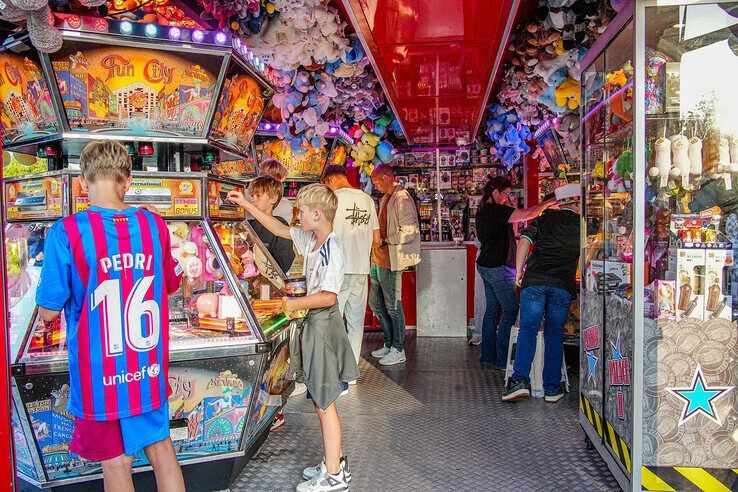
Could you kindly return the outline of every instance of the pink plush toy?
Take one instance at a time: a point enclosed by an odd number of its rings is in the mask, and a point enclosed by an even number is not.
[[[251,278],[259,275],[259,272],[256,266],[253,252],[250,250],[248,250],[241,255],[242,262],[244,270],[241,276],[244,280],[245,279]]]
[[[215,293],[204,293],[199,295],[196,301],[196,307],[198,312],[198,316],[202,318],[206,316],[211,317],[217,317],[219,301],[219,295]]]

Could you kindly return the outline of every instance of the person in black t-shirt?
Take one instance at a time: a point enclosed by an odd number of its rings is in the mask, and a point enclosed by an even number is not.
[[[279,180],[270,175],[262,175],[251,181],[248,190],[253,204],[263,212],[272,215],[275,207],[283,197],[283,187]],[[279,267],[285,273],[290,270],[295,257],[292,241],[276,236],[255,219],[250,219],[249,224],[272,256]],[[281,217],[274,216],[285,225],[290,225]]]
[[[553,403],[561,399],[565,393],[561,383],[561,372],[563,353],[563,330],[572,300],[576,294],[575,278],[580,252],[580,199],[581,189],[579,184],[569,184],[556,189],[556,193],[561,209],[545,212],[523,231],[516,253],[516,284],[522,288],[520,299],[520,322],[514,367],[507,391],[502,397],[502,401],[516,401],[530,396],[530,371],[536,348],[537,335],[543,318],[544,322],[544,358],[543,383],[546,402]],[[528,256],[531,245],[535,245],[533,252]]]
[[[527,209],[517,209],[510,204],[511,183],[506,177],[492,177],[485,186],[484,194],[475,221],[477,229],[477,236],[481,245],[476,264],[485,287],[486,306],[482,329],[481,362],[483,366],[492,364],[499,369],[505,369],[511,328],[516,319],[518,311],[518,298],[515,283],[515,237],[512,224],[531,220],[539,215],[550,206],[556,204],[554,199]],[[502,313],[498,327],[497,321],[501,309]]]

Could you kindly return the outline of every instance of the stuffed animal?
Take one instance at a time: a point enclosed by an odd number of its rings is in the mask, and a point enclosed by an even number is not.
[[[655,156],[655,164],[649,171],[649,176],[652,178],[660,177],[660,187],[665,188],[668,184],[669,175],[671,168],[671,143],[669,139],[662,137],[657,140],[654,144]]]
[[[198,313],[198,317],[209,317],[216,318],[218,314],[219,295],[215,293],[201,293],[196,300],[196,308]]]
[[[243,271],[241,275],[241,279],[247,279],[255,277],[260,275],[255,263],[253,251],[247,249],[241,256],[241,260],[243,267]]]
[[[580,87],[578,82],[573,79],[568,78],[555,89],[556,104],[559,106],[566,106],[571,110],[578,108],[580,101]]]
[[[556,95],[556,88],[552,87],[548,87],[537,99],[537,102],[544,105],[550,110],[555,113],[559,114],[563,114],[566,110],[565,106],[559,104]]]
[[[702,140],[695,136],[689,140],[688,155],[690,163],[690,175],[698,178],[701,177],[703,168],[702,159]]]
[[[681,181],[682,187],[686,189],[689,184],[689,173],[691,165],[688,152],[689,145],[689,141],[684,135],[678,135],[671,138],[672,156],[673,168],[671,171],[671,177],[676,179],[681,176]]]
[[[716,129],[710,129],[705,136],[702,142],[702,163],[703,167],[702,172],[703,175],[711,176],[716,170],[720,160],[720,132]]]

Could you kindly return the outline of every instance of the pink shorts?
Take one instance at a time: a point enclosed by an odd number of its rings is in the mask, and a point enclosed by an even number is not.
[[[69,450],[83,458],[90,460],[100,461],[112,459],[124,454],[130,456],[150,445],[163,440],[169,437],[169,417],[168,404],[157,409],[140,415],[117,420],[103,421],[86,420],[75,417],[75,426]]]

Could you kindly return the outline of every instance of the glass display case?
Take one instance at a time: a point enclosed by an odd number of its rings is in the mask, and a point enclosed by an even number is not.
[[[738,67],[738,14],[732,3],[706,3],[663,6],[653,2],[632,2],[623,9],[582,61],[582,133],[583,239],[582,243],[580,423],[625,490],[733,490],[738,456],[735,427],[738,416],[735,387],[738,382],[738,325],[736,321],[734,246],[738,247],[738,190],[732,183],[738,176],[738,119],[734,112],[736,94],[730,74]]]
[[[284,401],[282,396],[289,385],[285,378],[289,330],[293,321],[280,310],[287,278],[242,216],[244,211],[224,200],[230,190],[245,188],[242,183],[193,174],[137,173],[125,202],[154,206],[167,223],[173,255],[185,271],[180,289],[169,297],[170,340],[169,407],[175,451],[183,464],[242,457]],[[62,171],[5,182],[7,275],[9,288],[14,405],[15,433],[33,445],[17,458],[23,462],[18,469],[25,480],[43,486],[60,485],[99,477],[99,463],[85,461],[68,451],[74,420],[65,408],[69,393],[64,317],[47,326],[39,319],[35,302],[35,291],[43,264],[43,244],[45,232],[58,218],[87,209],[90,201],[81,189],[78,173]],[[134,468],[140,468],[148,464],[144,453],[135,456]]]

